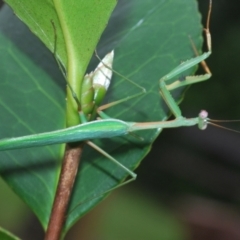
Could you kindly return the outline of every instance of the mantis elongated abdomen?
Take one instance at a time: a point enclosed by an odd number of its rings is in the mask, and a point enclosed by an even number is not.
[[[120,120],[114,119],[107,119],[105,120],[100,120],[89,122],[72,127],[60,130],[25,136],[13,138],[4,139],[0,141],[0,151],[15,149],[22,148],[28,148],[55,144],[59,144],[69,142],[74,142],[87,140],[101,138],[110,138],[118,136],[122,136],[128,133],[129,125],[125,122]],[[111,131],[106,131],[106,129],[111,129]]]

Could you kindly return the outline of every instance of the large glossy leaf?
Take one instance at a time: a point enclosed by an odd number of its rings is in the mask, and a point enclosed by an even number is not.
[[[177,1],[161,1],[157,0],[145,1],[125,1],[120,1],[98,48],[100,53],[104,54],[114,48],[115,52],[114,69],[135,81],[146,88],[147,93],[142,96],[109,109],[107,113],[113,117],[128,121],[153,121],[167,119],[168,111],[159,96],[158,85],[158,80],[181,62],[194,56],[188,36],[191,35],[198,48],[201,43],[201,34],[202,28],[196,2],[191,0]],[[0,51],[2,63],[0,67],[1,75],[1,128],[1,135],[5,137],[23,135],[63,128],[65,124],[64,81],[60,76],[57,68],[49,69],[48,65],[54,65],[49,54],[44,52],[35,38],[28,36],[25,28],[21,25],[21,33],[11,30],[9,25],[2,28],[0,39],[1,43]],[[47,224],[53,199],[59,172],[59,166],[63,151],[63,146],[49,146],[47,147],[5,152],[1,154],[0,164],[2,176],[14,190],[33,209],[45,229]],[[92,208],[101,199],[93,197],[100,195],[118,184],[128,174],[92,149],[86,147],[71,202],[65,227],[65,231],[80,217]],[[101,147],[131,169],[135,168],[150,149],[151,143],[160,131],[158,130],[141,133],[144,141],[140,141],[131,137],[130,141],[121,138],[95,142]],[[114,74],[111,88],[105,101],[110,102],[139,92],[137,88]],[[0,14],[5,23],[13,23],[13,19],[6,21],[7,15]],[[20,30],[20,23],[14,23]],[[181,93],[176,93],[179,99]],[[75,208],[78,203],[82,204]]]

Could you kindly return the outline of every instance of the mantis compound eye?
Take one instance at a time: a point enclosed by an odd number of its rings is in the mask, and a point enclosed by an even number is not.
[[[204,130],[207,128],[208,122],[208,112],[205,110],[201,110],[201,113],[200,111],[198,118],[199,116],[199,121],[198,125],[199,129]]]

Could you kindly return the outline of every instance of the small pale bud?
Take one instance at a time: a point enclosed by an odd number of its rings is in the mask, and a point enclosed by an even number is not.
[[[102,86],[107,90],[110,84],[111,79],[112,75],[112,70],[111,70],[113,62],[114,55],[114,51],[112,51],[106,55],[102,60],[94,71],[93,76],[93,86],[95,85]]]

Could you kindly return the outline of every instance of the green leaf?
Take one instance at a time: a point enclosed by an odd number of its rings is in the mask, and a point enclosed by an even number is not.
[[[158,80],[181,62],[194,56],[188,36],[191,35],[198,49],[200,48],[202,27],[200,23],[200,18],[195,1],[168,1],[153,0],[149,1],[121,1],[118,5],[98,47],[99,52],[102,56],[114,48],[115,52],[114,69],[124,75],[132,79],[146,88],[147,93],[129,102],[125,102],[108,110],[107,115],[127,121],[157,121],[166,119],[168,115],[168,110],[159,96]],[[0,37],[0,59],[5,59],[0,67],[2,81],[0,89],[1,133],[3,137],[17,136],[54,130],[63,128],[65,124],[64,83],[50,55],[41,48],[34,38],[27,35],[15,36],[21,44],[12,38],[9,27],[4,28]],[[38,217],[44,228],[46,228],[59,174],[59,166],[63,151],[63,146],[47,146],[49,147],[18,150],[1,153],[0,164],[2,176],[20,197],[28,204]],[[100,199],[95,197],[118,185],[128,174],[90,148],[86,147],[71,201],[64,231],[66,232],[75,221],[91,209]],[[158,136],[159,130],[141,132],[144,141],[140,142],[132,137],[129,142],[126,138],[109,139],[102,141],[96,141],[97,144],[129,168],[134,170],[150,149],[152,141]],[[137,88],[116,75],[114,75],[106,102],[117,100],[138,92]],[[181,92],[176,92],[177,99],[181,98]],[[54,65],[55,67],[50,70],[49,65]],[[4,20],[6,24],[6,16],[1,16]],[[35,52],[30,54],[29,48]],[[92,70],[96,64],[92,63]],[[53,36],[50,30],[51,40]],[[58,39],[62,37],[60,33]]]
[[[83,77],[92,55],[102,33],[106,26],[111,13],[116,4],[116,0],[107,0],[73,1],[71,2],[63,0],[56,0],[50,1],[46,0],[38,2],[31,0],[21,0],[17,2],[13,0],[7,0],[6,2],[13,8],[16,14],[42,41],[52,52],[55,51],[55,53],[67,70],[68,80],[72,88],[80,99],[81,80]],[[77,111],[77,106],[69,90],[68,94],[67,109],[67,126],[79,124],[79,119]],[[55,41],[56,38],[54,28],[57,34],[56,49],[54,49]]]
[[[64,0],[53,0],[65,41],[65,45],[67,54],[67,64],[66,68],[68,81],[72,89],[79,99],[81,99],[81,92],[82,80],[94,50],[95,49],[101,35],[106,26],[113,9],[116,4],[116,0],[96,0],[77,2],[77,1],[70,3]],[[79,124],[78,107],[75,100],[72,96],[70,89],[67,93],[67,127]]]
[[[21,240],[4,229],[0,227],[0,239],[3,240]]]

